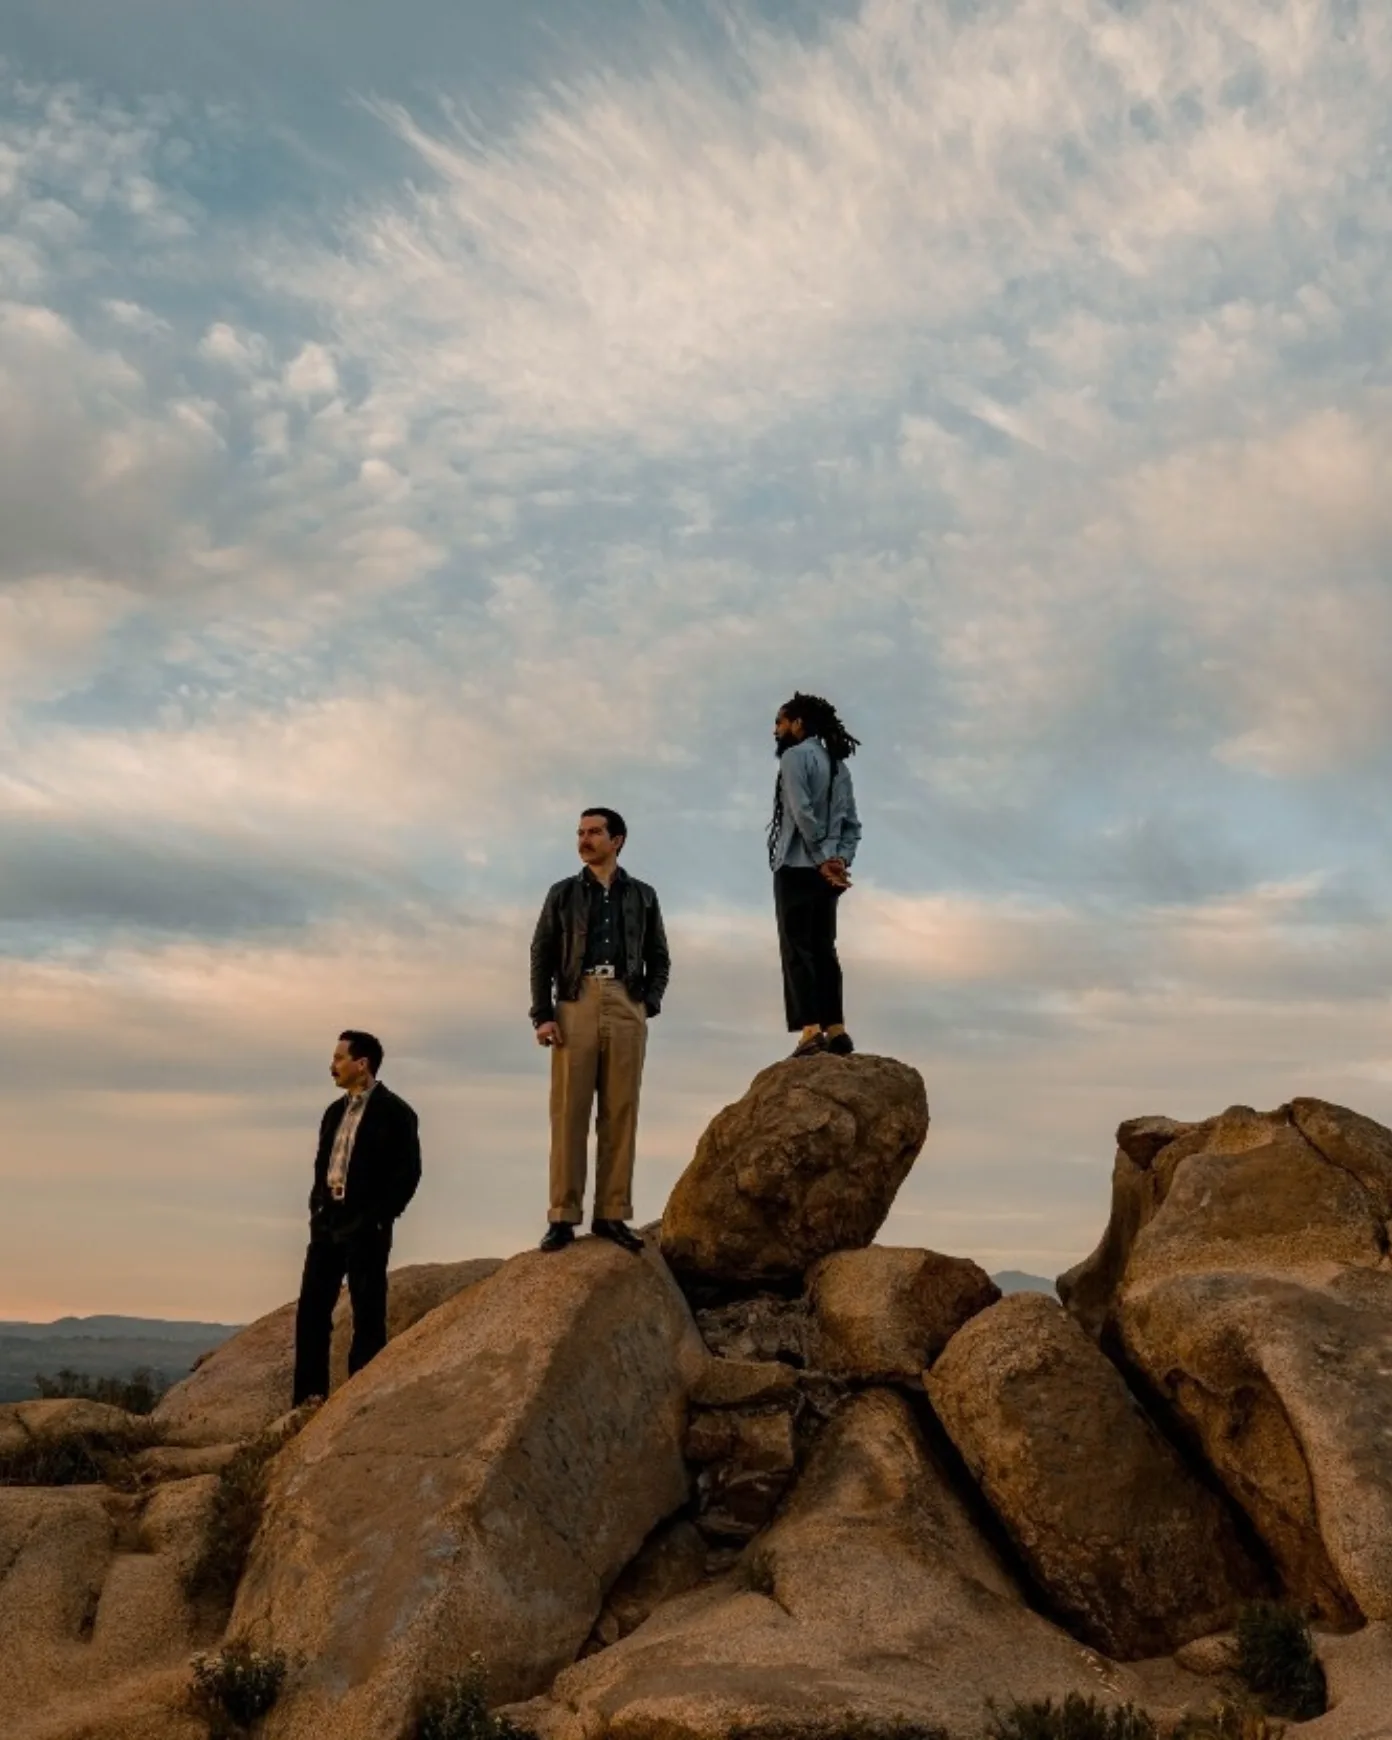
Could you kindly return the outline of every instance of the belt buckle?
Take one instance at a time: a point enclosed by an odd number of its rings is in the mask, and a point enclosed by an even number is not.
[[[606,980],[613,980],[616,976],[615,968],[611,965],[603,965],[586,970],[586,976]]]

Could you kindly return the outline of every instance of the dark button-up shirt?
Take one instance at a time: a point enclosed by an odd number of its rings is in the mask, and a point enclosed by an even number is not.
[[[587,866],[582,873],[588,891],[589,903],[586,942],[583,966],[586,971],[599,966],[613,967],[616,977],[622,979],[627,975],[620,898],[620,882],[626,873],[618,867],[607,889]]]

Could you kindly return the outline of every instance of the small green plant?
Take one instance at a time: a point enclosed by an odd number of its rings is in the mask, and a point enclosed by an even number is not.
[[[1268,1715],[1299,1722],[1321,1716],[1327,1708],[1327,1685],[1304,1615],[1288,1604],[1273,1602],[1253,1602],[1239,1610],[1236,1629],[1238,1675]]]
[[[294,1423],[279,1432],[268,1433],[240,1447],[220,1471],[200,1552],[184,1581],[189,1598],[230,1607],[240,1581],[263,1513],[270,1462],[299,1427]]]
[[[1157,1726],[1146,1712],[1128,1703],[1117,1707],[1071,1691],[1058,1706],[1050,1699],[1031,1702],[1015,1701],[1005,1710],[988,1701],[986,1740],[1158,1740]]]
[[[65,1486],[103,1484],[110,1486],[127,1486],[134,1483],[135,1471],[130,1458],[138,1451],[155,1442],[155,1433],[134,1422],[129,1430],[78,1431],[30,1441],[0,1455],[0,1486]]]
[[[410,1733],[412,1740],[529,1740],[525,1734],[505,1717],[492,1712],[488,1705],[485,1661],[481,1655],[473,1654],[465,1670],[425,1695],[420,1701]]]
[[[139,1366],[128,1378],[106,1377],[95,1378],[65,1367],[54,1375],[37,1374],[34,1380],[41,1399],[83,1399],[117,1407],[130,1414],[143,1416],[151,1413],[170,1386],[165,1373]]]
[[[1285,1732],[1284,1727],[1250,1701],[1221,1700],[1206,1714],[1186,1713],[1174,1730],[1173,1740],[1280,1740]]]
[[[745,1553],[739,1565],[738,1573],[742,1586],[749,1591],[771,1598],[776,1595],[776,1574],[772,1556],[761,1551]]]
[[[207,1724],[210,1740],[239,1740],[275,1705],[289,1668],[286,1656],[280,1651],[260,1652],[244,1639],[231,1642],[215,1655],[199,1655],[193,1660],[191,1697],[194,1707]]]
[[[951,1740],[946,1730],[938,1726],[928,1727],[908,1718],[898,1717],[875,1721],[861,1715],[852,1714],[845,1717],[842,1723],[830,1731],[829,1740]]]

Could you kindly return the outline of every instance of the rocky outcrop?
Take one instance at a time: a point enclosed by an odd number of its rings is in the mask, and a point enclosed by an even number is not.
[[[1096,1255],[1059,1281],[1065,1302],[1143,1375],[1248,1517],[1271,1553],[1287,1593],[1330,1622],[1392,1617],[1392,1323],[1392,1278],[1387,1259],[1387,1219],[1392,1200],[1392,1132],[1335,1105],[1305,1098],[1263,1115],[1243,1106],[1190,1126],[1157,1121],[1143,1144],[1123,1133],[1112,1224]]]
[[[1161,1655],[1230,1623],[1241,1600],[1264,1593],[1261,1575],[1244,1550],[1222,1502],[1193,1476],[1136,1403],[1116,1369],[1052,1298],[1021,1292],[979,1314],[955,1337],[925,1380],[936,1414],[1054,1610],[1077,1636],[1121,1660]]]
[[[189,1697],[189,1670],[186,1660],[178,1664],[49,1701],[31,1718],[21,1718],[18,1725],[4,1730],[6,1740],[208,1740],[208,1723],[194,1710]]]
[[[638,1628],[658,1607],[700,1585],[706,1579],[709,1554],[707,1542],[690,1520],[682,1519],[661,1525],[619,1577],[609,1593],[586,1652],[612,1645]]]
[[[4,1734],[28,1740],[30,1729],[78,1734],[98,1717],[127,1681],[179,1668],[186,1683],[186,1659],[198,1634],[198,1620],[184,1592],[184,1579],[205,1529],[214,1480],[206,1477],[169,1484],[148,1498],[90,1486],[60,1488],[0,1487],[0,1637],[4,1639]]]
[[[131,1447],[148,1433],[147,1422],[111,1405],[75,1398],[37,1400],[0,1404],[0,1457],[12,1457],[40,1449],[55,1450],[64,1445],[86,1441],[95,1447]]]
[[[815,1328],[815,1363],[819,1369],[860,1383],[913,1382],[932,1364],[962,1324],[1000,1298],[1000,1290],[976,1263],[923,1250],[875,1246],[860,1250],[840,1251],[820,1260],[809,1273],[807,1287]]]
[[[464,1668],[472,1651],[484,1651],[497,1696],[537,1692],[579,1652],[599,1616],[607,1591],[659,1522],[686,1502],[690,1483],[682,1455],[687,1389],[703,1358],[685,1302],[655,1253],[638,1258],[589,1238],[558,1257],[528,1252],[452,1300],[400,1337],[319,1412],[276,1460],[263,1523],[233,1613],[231,1629],[304,1662],[276,1719],[275,1740],[315,1740],[327,1728],[350,1737],[395,1733],[423,1684]]]
[[[260,1318],[202,1359],[190,1375],[165,1394],[152,1419],[163,1443],[179,1446],[216,1446],[245,1441],[262,1433],[291,1408],[293,1382],[295,1305],[293,1301]],[[411,1265],[390,1272],[388,1292],[388,1336],[395,1338],[449,1298],[493,1274],[500,1265],[500,1259],[483,1258],[454,1263]],[[331,1360],[331,1392],[345,1383],[352,1326],[351,1306],[345,1289],[335,1313]]]
[[[782,1363],[801,1370],[813,1362],[812,1348],[814,1332],[807,1298],[765,1293],[757,1294],[698,1309],[694,1315],[706,1346],[723,1360],[762,1363]]]
[[[716,1541],[747,1541],[757,1534],[772,1518],[791,1481],[797,1461],[797,1446],[792,1412],[776,1406],[768,1410],[734,1409],[700,1412],[691,1421],[684,1444],[685,1456],[700,1469],[697,1484],[699,1525],[703,1533]]]
[[[692,1385],[690,1400],[695,1407],[726,1408],[780,1404],[793,1406],[798,1392],[798,1378],[795,1368],[781,1362],[712,1358],[703,1364]]]
[[[1119,1698],[1144,1695],[1126,1670],[1108,1667],[1024,1605],[1009,1575],[980,1536],[926,1447],[907,1402],[895,1393],[870,1390],[850,1399],[818,1441],[786,1511],[725,1578],[663,1606],[623,1642],[562,1672],[548,1695],[508,1712],[544,1740],[660,1740],[725,1740],[731,1733],[796,1735],[811,1740],[877,1727],[942,1725],[952,1740],[980,1740],[985,1698],[1058,1696],[1070,1689]],[[1178,1702],[1177,1675],[1167,1693]]]
[[[1232,1607],[1265,1578],[1335,1622],[1374,1617],[1356,1636],[1320,1638],[1335,1708],[1305,1731],[1319,1740],[1370,1740],[1384,1731],[1392,1600],[1392,1131],[1313,1099],[1191,1123],[1148,1117],[1121,1126],[1112,1221],[1097,1253],[1060,1283],[1072,1318],[1041,1294],[1001,1299],[974,1263],[869,1244],[924,1136],[928,1116],[917,1074],[888,1060],[820,1058],[776,1066],[713,1123],[664,1217],[661,1239],[683,1266],[680,1288],[655,1248],[636,1259],[599,1240],[498,1265],[434,1265],[393,1276],[391,1345],[287,1439],[262,1435],[289,1403],[292,1308],[273,1313],[205,1361],[148,1422],[76,1402],[0,1409],[4,1479],[105,1479],[105,1486],[0,1487],[0,1728],[22,1740],[193,1740],[187,1660],[224,1617],[183,1592],[206,1541],[220,1471],[249,1439],[271,1456],[266,1507],[227,1633],[288,1654],[291,1676],[263,1740],[380,1740],[405,1733],[416,1696],[484,1653],[495,1698],[525,1697],[520,1720],[547,1740],[818,1740],[906,1730],[980,1740],[985,1702],[1088,1694],[1146,1705],[1168,1733],[1179,1710],[1210,1704],[1229,1661]],[[1114,1660],[1178,1646],[1176,1658]]]
[[[1102,1336],[1135,1239],[1154,1214],[1159,1200],[1159,1178],[1152,1168],[1156,1155],[1166,1146],[1195,1127],[1166,1117],[1143,1117],[1123,1122],[1117,1130],[1117,1149],[1113,1166],[1111,1214],[1099,1245],[1091,1256],[1057,1279],[1057,1290],[1070,1312],[1095,1340]]]
[[[846,1058],[824,1055],[776,1064],[757,1076],[745,1096],[719,1113],[701,1138],[695,1156],[672,1192],[662,1219],[661,1249],[677,1276],[709,1284],[751,1284],[800,1278],[814,1261],[834,1251],[862,1247],[872,1241],[926,1138],[929,1120],[924,1084],[916,1071],[892,1059],[863,1055]]]

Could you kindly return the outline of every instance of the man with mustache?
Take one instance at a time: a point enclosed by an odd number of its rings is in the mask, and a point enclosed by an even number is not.
[[[582,871],[552,886],[543,904],[531,948],[531,1016],[538,1044],[551,1049],[550,1210],[540,1249],[556,1253],[570,1244],[583,1215],[591,1118],[596,1125],[596,1174],[592,1232],[633,1253],[643,1250],[642,1240],[630,1227],[638,1109],[648,1021],[659,1013],[669,979],[670,957],[656,891],[626,873],[617,860],[627,838],[627,824],[615,810],[597,807],[582,812],[576,836]]]
[[[416,1112],[378,1079],[384,1054],[381,1042],[370,1033],[349,1029],[340,1035],[331,1058],[331,1076],[344,1095],[329,1106],[321,1121],[310,1202],[310,1235],[296,1316],[293,1406],[328,1394],[332,1315],[346,1277],[353,1313],[353,1332],[348,1364],[352,1375],[383,1349],[387,1339],[387,1266],[395,1223],[413,1197],[421,1178],[421,1153]]]

